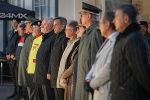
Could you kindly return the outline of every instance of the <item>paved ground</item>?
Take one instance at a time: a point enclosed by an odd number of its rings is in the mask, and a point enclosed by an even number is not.
[[[7,83],[1,85],[0,83],[0,100],[7,100],[6,97],[10,96],[12,93],[14,88],[12,84],[7,84],[9,83],[5,84]]]

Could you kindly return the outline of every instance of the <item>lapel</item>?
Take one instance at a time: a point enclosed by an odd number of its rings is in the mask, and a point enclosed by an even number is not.
[[[105,51],[105,50],[109,49],[110,45],[111,47],[112,41],[113,40],[108,40],[108,41],[104,47],[102,46],[104,45],[101,46],[97,53],[96,58],[97,59],[100,55],[103,50]]]

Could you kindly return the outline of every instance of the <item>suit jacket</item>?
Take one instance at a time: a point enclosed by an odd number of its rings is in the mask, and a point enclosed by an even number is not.
[[[10,35],[7,48],[6,53],[6,54],[15,55],[16,50],[18,42],[19,42],[20,36],[18,35],[18,31],[11,30],[13,31],[10,33]]]

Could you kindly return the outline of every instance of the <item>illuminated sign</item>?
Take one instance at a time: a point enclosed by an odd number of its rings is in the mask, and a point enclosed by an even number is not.
[[[20,13],[14,14],[16,13],[0,13],[0,18],[5,18],[8,19],[6,18],[12,19],[10,18],[14,19],[13,18],[23,19],[24,17],[24,20],[27,16],[27,14]]]

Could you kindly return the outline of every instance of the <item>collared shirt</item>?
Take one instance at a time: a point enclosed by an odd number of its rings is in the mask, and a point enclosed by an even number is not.
[[[105,44],[102,44],[102,45],[98,51],[96,55],[95,63],[93,65],[91,69],[87,75],[85,79],[87,80],[91,80],[93,77],[93,73],[95,64],[96,64],[98,59],[100,55],[101,50],[105,48],[103,45]],[[107,43],[106,42],[106,46],[109,42],[112,42],[117,39],[115,38],[118,36],[119,32],[115,32],[111,34],[108,38],[109,39]]]

